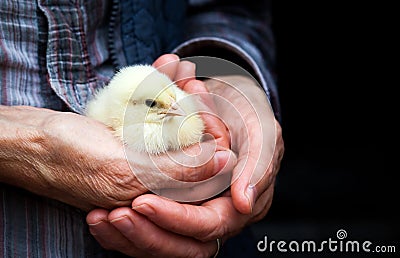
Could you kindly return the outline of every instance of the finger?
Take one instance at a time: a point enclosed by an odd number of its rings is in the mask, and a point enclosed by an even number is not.
[[[247,140],[243,142],[239,150],[237,165],[233,171],[232,185],[231,188],[232,200],[239,211],[244,214],[248,214],[252,213],[253,206],[258,194],[257,189],[250,185],[250,181],[253,174],[267,171],[268,166],[261,157],[266,156],[263,152],[264,147],[262,141],[263,136],[257,125],[254,126],[246,126],[246,136]]]
[[[183,150],[172,151],[161,155],[150,155],[146,153],[132,152],[127,151],[127,157],[132,170],[137,178],[148,187],[149,184],[152,189],[169,188],[170,187],[175,188],[184,187],[186,182],[196,182],[205,180],[212,177],[222,171],[232,171],[236,161],[235,154],[229,150],[225,151],[215,151],[215,143],[203,142],[194,145]]]
[[[205,86],[204,82],[197,80],[190,80],[184,85],[183,90],[191,94],[196,94],[194,95],[199,96],[203,105],[200,106],[201,116],[206,126],[205,132],[211,135],[215,139],[217,146],[220,146],[224,148],[230,148],[230,140],[231,138],[227,127],[219,117],[218,113],[217,115],[215,104],[213,100],[213,95],[209,93]]]
[[[133,201],[132,205],[134,210],[144,215],[156,224],[165,229],[183,235],[192,236],[202,241],[211,241],[221,237],[227,237],[235,234],[242,229],[249,217],[248,215],[240,214],[234,207],[229,197],[223,197],[217,198],[202,204],[202,206],[198,206],[187,204],[182,204],[154,195],[147,194],[140,196]]]
[[[174,80],[176,74],[178,69],[179,63],[179,58],[177,55],[173,54],[164,54],[158,58],[154,61],[153,66],[156,68],[161,72],[165,74],[172,80]]]
[[[250,219],[248,223],[254,223],[263,219],[269,210],[271,206],[274,194],[274,186],[275,180],[272,181],[274,181],[268,189],[260,195],[260,196],[257,200],[254,206],[251,221]]]
[[[174,80],[179,87],[182,88],[183,88],[186,83],[194,79],[195,79],[195,71],[196,67],[194,63],[187,61],[181,61],[178,66],[176,74]]]
[[[173,164],[170,160],[164,161],[161,159],[165,157],[158,157],[157,162],[160,162],[160,166],[149,170],[149,164],[152,161],[147,161],[143,159],[135,159],[136,161],[132,166],[132,170],[137,178],[145,188],[154,193],[182,202],[192,202],[205,200],[220,193],[230,186],[231,178],[231,173],[236,163],[236,157],[234,153],[230,151],[219,151],[214,154],[214,161],[211,161],[206,164],[199,167],[187,167],[180,165]],[[146,162],[142,165],[146,168],[139,168],[140,162]],[[203,181],[197,179],[206,177],[203,175],[208,175]]]
[[[250,181],[251,182],[258,182],[252,186],[252,183],[247,188],[254,190],[254,197],[257,198],[257,192],[261,194],[267,191],[269,192],[273,191],[275,179],[277,174],[279,170],[284,151],[284,145],[282,136],[281,132],[281,128],[278,122],[276,122],[276,130],[277,138],[273,156],[271,161],[264,175],[259,179],[254,179],[258,174],[253,175]],[[252,202],[256,202],[253,199]]]
[[[90,232],[102,247],[108,250],[116,250],[124,253],[130,255],[137,255],[141,252],[115,227],[108,221],[109,212],[101,209],[97,209],[90,212],[87,216],[87,224],[88,222]]]
[[[139,247],[142,253],[150,254],[157,257],[209,257],[216,252],[216,245],[214,241],[210,242],[201,242],[189,237],[187,237],[169,232],[159,227],[150,221],[145,217],[128,208],[122,208],[112,211],[108,217],[114,227],[120,231],[125,238],[136,246]]]
[[[178,188],[165,188],[152,191],[154,193],[167,198],[173,200],[183,203],[197,204],[201,204],[205,200],[215,197],[229,188],[232,176],[231,173],[224,173],[220,172],[218,175],[202,182],[196,182],[189,186]]]
[[[271,137],[261,136],[262,140],[257,141],[256,138],[249,137],[249,146],[243,147],[249,149],[249,151],[241,150],[238,159],[238,164],[234,171],[234,176],[239,178],[232,183],[232,198],[236,208],[241,212],[247,214],[251,213],[255,202],[260,195],[270,187],[278,171],[283,154],[283,141],[279,124],[276,121],[276,129],[271,130],[276,133],[276,140],[272,142]],[[250,130],[249,135],[258,135],[252,129],[257,128],[254,125]],[[273,142],[275,142],[275,147],[272,148]],[[255,152],[259,149],[259,153]]]
[[[108,213],[109,213],[107,210],[103,209],[95,209],[88,213],[88,214],[86,218],[86,222],[90,225],[94,225],[103,221],[107,221]]]

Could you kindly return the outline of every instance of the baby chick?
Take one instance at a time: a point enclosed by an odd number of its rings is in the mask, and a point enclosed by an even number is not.
[[[204,122],[197,113],[196,101],[193,97],[182,90],[165,75],[150,65],[135,65],[123,68],[115,74],[107,86],[99,90],[89,102],[86,108],[86,115],[102,122],[113,129],[116,136],[120,137],[129,147],[137,151],[145,151],[152,154],[159,154],[169,150],[176,150],[199,142],[204,130]]]

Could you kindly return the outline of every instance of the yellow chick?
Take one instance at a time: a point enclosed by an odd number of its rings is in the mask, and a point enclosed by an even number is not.
[[[197,113],[198,108],[194,98],[182,90],[165,75],[150,65],[135,65],[126,67],[118,71],[107,86],[99,90],[89,102],[86,108],[86,115],[99,121],[112,128],[116,136],[120,137],[129,147],[137,151],[145,151],[152,154],[159,154],[169,150],[176,150],[199,142],[204,130],[204,122]]]

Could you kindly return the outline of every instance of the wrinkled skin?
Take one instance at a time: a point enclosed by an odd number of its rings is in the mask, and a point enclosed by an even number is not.
[[[271,112],[264,92],[249,79],[234,76],[222,78],[227,82],[236,85],[252,103],[253,109],[248,105],[243,96],[223,82],[211,80],[204,83],[196,80],[188,79],[179,85],[188,92],[202,92],[207,91],[222,95],[234,104],[248,126],[250,137],[244,137],[244,131],[231,126],[233,132],[228,136],[220,124],[216,124],[215,128],[210,129],[217,139],[220,146],[229,147],[237,154],[237,162],[233,171],[233,176],[236,180],[232,184],[229,190],[214,198],[196,205],[180,203],[152,194],[144,194],[134,199],[130,207],[123,207],[112,210],[100,209],[93,210],[88,214],[87,219],[92,234],[104,248],[115,250],[136,257],[212,257],[217,249],[216,238],[224,240],[240,232],[245,226],[260,220],[266,215],[272,203],[275,179],[278,172],[284,151],[284,145],[281,128],[278,122],[274,121],[275,139],[267,139],[262,134],[269,135],[265,128],[272,128],[266,125],[255,116],[269,115],[265,112]],[[179,57],[172,55],[163,55],[153,65],[169,75],[174,81],[182,78],[193,78],[195,69],[193,65],[185,62],[176,62]],[[226,123],[234,125],[237,118],[216,103],[214,107],[223,118]],[[275,140],[273,151],[262,146],[271,140]],[[259,157],[264,157],[272,154],[272,159],[270,163],[260,161]],[[174,65],[163,71],[163,64],[174,61],[178,65]]]

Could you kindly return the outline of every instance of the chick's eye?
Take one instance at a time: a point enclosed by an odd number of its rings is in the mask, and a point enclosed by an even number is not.
[[[149,107],[153,107],[156,106],[157,102],[155,100],[151,99],[146,99],[145,101],[145,105]]]

